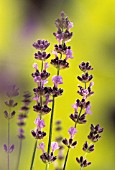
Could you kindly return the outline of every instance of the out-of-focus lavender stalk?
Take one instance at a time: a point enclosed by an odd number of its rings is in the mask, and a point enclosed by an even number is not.
[[[18,116],[18,121],[17,125],[19,126],[19,132],[18,136],[19,140],[19,148],[18,159],[16,169],[17,170],[19,169],[21,155],[22,149],[22,140],[25,139],[24,131],[23,126],[25,126],[26,122],[25,124],[25,119],[28,117],[29,107],[28,107],[31,101],[30,98],[31,97],[30,92],[26,91],[26,93],[25,91],[23,97],[24,97],[22,101],[23,102],[23,106],[20,108],[19,112],[20,112]]]
[[[59,148],[57,157],[57,161],[55,163],[54,161],[55,170],[62,170],[63,165],[64,153],[63,155],[64,149],[64,148],[62,144],[62,140],[63,138],[61,133],[62,131],[61,121],[59,120],[57,120],[55,124],[56,124],[56,128],[55,129],[58,134],[59,135],[55,137],[57,138],[55,139],[58,144]]]
[[[5,109],[4,114],[5,117],[8,121],[8,140],[7,144],[8,145],[4,144],[4,149],[7,153],[7,163],[8,161],[7,169],[10,170],[10,153],[12,153],[14,149],[14,144],[10,145],[10,118],[11,120],[14,116],[16,112],[13,110],[14,111],[10,110],[15,107],[16,105],[17,107],[17,103],[14,103],[16,102],[12,99],[15,97],[19,95],[19,89],[15,87],[17,86],[14,85],[12,86],[10,86],[8,91],[7,94],[7,98],[8,96],[9,100],[5,101],[5,104],[9,107],[9,111],[6,111]]]

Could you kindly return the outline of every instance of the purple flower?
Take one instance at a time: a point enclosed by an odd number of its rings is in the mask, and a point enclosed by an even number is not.
[[[70,58],[72,59],[73,58],[72,54],[72,50],[70,49],[66,49],[66,60]]]
[[[42,150],[43,154],[45,152],[44,147],[45,149],[45,145],[44,142],[41,142],[38,147],[38,148]]]
[[[90,85],[89,85],[91,88],[94,84],[94,82],[90,82]]]
[[[3,146],[5,151],[7,152],[8,150],[7,145],[5,143]]]
[[[38,102],[40,97],[38,95],[34,95],[36,96],[32,99]]]
[[[69,22],[68,25],[67,29],[69,30],[70,29],[73,27],[73,22]]]
[[[50,100],[50,95],[46,95],[45,97],[46,101],[45,99],[45,105],[48,105],[49,102],[52,102],[52,100]]]
[[[38,64],[36,63],[34,63],[33,66],[34,69],[38,70]]]
[[[79,105],[76,103],[71,106],[75,109],[75,111],[76,113]]]
[[[59,84],[63,84],[62,77],[60,76],[53,76],[52,80],[56,88],[58,85]]]
[[[41,60],[45,60],[49,58],[50,56],[50,54],[46,54],[46,52],[41,52],[39,51],[33,55],[35,56],[35,59]]]
[[[46,40],[39,40],[36,42],[34,42],[33,47],[35,47],[37,49],[43,51],[41,50],[46,50],[46,48],[51,44]]]
[[[70,135],[70,137],[72,140],[74,136],[77,132],[76,128],[72,127],[68,130],[68,131]]]
[[[13,152],[14,150],[14,144],[12,144],[9,149],[9,153]]]
[[[44,120],[39,119],[41,118],[36,118],[35,122],[33,122],[37,125],[38,129],[39,127],[40,129],[45,127],[45,125]]]
[[[89,103],[86,108],[86,114],[92,114],[92,113],[90,109],[91,107],[90,103]]]
[[[58,143],[56,142],[52,142],[51,144],[52,152],[56,151],[55,150],[59,149]]]
[[[45,62],[44,65],[44,70],[46,70],[49,66],[48,62]]]

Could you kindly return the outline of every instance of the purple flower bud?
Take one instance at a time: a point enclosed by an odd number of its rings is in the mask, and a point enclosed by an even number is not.
[[[41,142],[38,147],[38,148],[42,150],[43,154],[45,151],[44,150],[45,146],[44,142]]]
[[[13,152],[14,148],[14,144],[12,144],[9,149],[9,153]]]
[[[51,44],[46,40],[39,40],[36,42],[34,42],[33,47],[35,47],[37,49],[42,50],[46,50],[46,48]]]
[[[3,146],[5,151],[7,152],[8,150],[7,145],[5,143]]]
[[[71,106],[75,109],[75,112],[77,112],[78,106],[78,104],[76,103]]]
[[[49,65],[48,62],[45,62],[44,65],[44,69],[45,71],[48,67],[49,69]]]
[[[52,80],[56,88],[58,85],[59,84],[63,84],[62,77],[60,76],[53,76]]]
[[[70,137],[72,140],[74,136],[77,132],[76,128],[72,127],[68,130],[68,131],[70,135]]]
[[[90,109],[91,107],[90,102],[86,108],[86,114],[92,114],[92,113]]]
[[[36,63],[34,63],[33,66],[34,69],[38,70],[38,64]]]
[[[68,25],[68,30],[72,28],[73,27],[73,23],[71,22],[69,22]]]
[[[39,101],[39,96],[36,95],[33,99],[33,100],[38,101]]]
[[[56,151],[55,150],[59,149],[58,143],[56,142],[52,142],[51,144],[52,152]]]
[[[94,82],[90,82],[90,85],[89,85],[91,88],[94,84]]]
[[[36,118],[35,122],[34,123],[39,127],[37,128],[41,128],[40,129],[45,127],[45,125],[44,120],[39,119],[41,118]]]

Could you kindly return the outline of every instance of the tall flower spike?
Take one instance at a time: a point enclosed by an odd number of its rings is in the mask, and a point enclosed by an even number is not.
[[[58,32],[53,33],[56,38],[58,42],[59,43],[54,46],[54,51],[52,53],[56,56],[54,57],[56,58],[51,60],[51,63],[56,69],[57,67],[58,73],[59,76],[59,71],[62,69],[68,68],[69,66],[69,64],[67,60],[70,58],[73,58],[71,47],[66,45],[67,42],[70,41],[73,34],[70,30],[73,26],[73,23],[69,21],[68,17],[66,16],[65,16],[64,12],[61,12],[61,17],[60,19],[56,19],[55,24],[58,30],[56,31]]]
[[[22,99],[23,106],[20,108],[19,112],[17,125],[19,126],[18,132],[19,132],[18,136],[19,140],[19,150],[17,163],[16,168],[17,170],[19,169],[20,161],[21,154],[22,150],[22,140],[26,139],[25,138],[24,130],[24,126],[26,125],[25,119],[26,120],[28,116],[29,110],[30,109],[29,106],[31,102],[31,95],[29,91],[25,91],[27,92],[24,92],[23,97],[23,101]]]

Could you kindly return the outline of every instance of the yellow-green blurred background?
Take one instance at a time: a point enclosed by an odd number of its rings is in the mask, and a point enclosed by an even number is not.
[[[115,100],[115,81],[114,77],[115,71],[115,0],[37,0],[0,0],[0,87],[1,91],[0,100],[0,110],[1,108],[0,117],[0,170],[7,170],[7,157],[3,150],[2,145],[7,142],[7,121],[4,117],[3,112],[6,108],[3,102],[5,99],[2,95],[2,90],[5,85],[9,83],[16,83],[20,90],[21,96],[23,91],[29,90],[31,93],[35,85],[31,76],[33,70],[32,65],[35,61],[33,55],[35,51],[32,46],[32,43],[38,39],[47,39],[51,44],[49,51],[53,50],[53,45],[57,43],[52,33],[56,31],[54,23],[55,20],[59,15],[62,10],[66,13],[74,24],[74,28],[72,30],[74,34],[72,41],[68,44],[72,46],[74,59],[70,61],[70,68],[61,72],[64,83],[61,87],[64,87],[64,95],[56,99],[55,119],[61,119],[63,127],[63,136],[68,138],[68,128],[73,125],[73,123],[68,116],[73,112],[72,105],[77,97],[79,97],[77,93],[76,94],[78,81],[75,77],[81,73],[78,68],[78,64],[82,61],[89,61],[94,68],[93,74],[95,85],[94,87],[95,95],[90,98],[92,106],[92,115],[88,117],[88,123],[85,125],[78,126],[78,132],[76,137],[79,143],[75,149],[71,150],[68,161],[67,170],[79,170],[79,166],[74,159],[84,153],[81,148],[89,132],[89,128],[91,123],[97,124],[98,122],[104,128],[104,132],[100,141],[96,145],[95,152],[88,155],[87,157],[89,161],[92,161],[92,165],[85,169],[94,170],[115,170],[114,161],[114,142],[115,142],[114,138]],[[31,135],[30,132],[35,126],[33,122],[36,117],[36,113],[33,112],[32,107],[34,103],[32,103],[31,108],[25,129],[26,131],[26,138],[23,142],[23,150],[21,160],[20,170],[29,170],[32,153],[34,145],[34,140]],[[15,169],[17,159],[16,157],[19,146],[19,142],[17,138],[17,126],[16,124],[17,114],[11,123],[11,143],[15,143],[15,150],[11,155],[11,170]],[[38,149],[35,162],[34,170],[38,170],[45,169],[44,164],[40,161],[39,156],[41,152]],[[45,116],[46,130],[48,130],[50,114]],[[52,75],[56,74],[56,70],[51,66],[49,70]],[[53,170],[54,168],[53,163],[49,168]],[[55,132],[52,137],[55,138],[56,134]],[[20,102],[17,109],[21,106]],[[44,141],[47,142],[47,136]],[[21,97],[17,100],[20,101]]]

